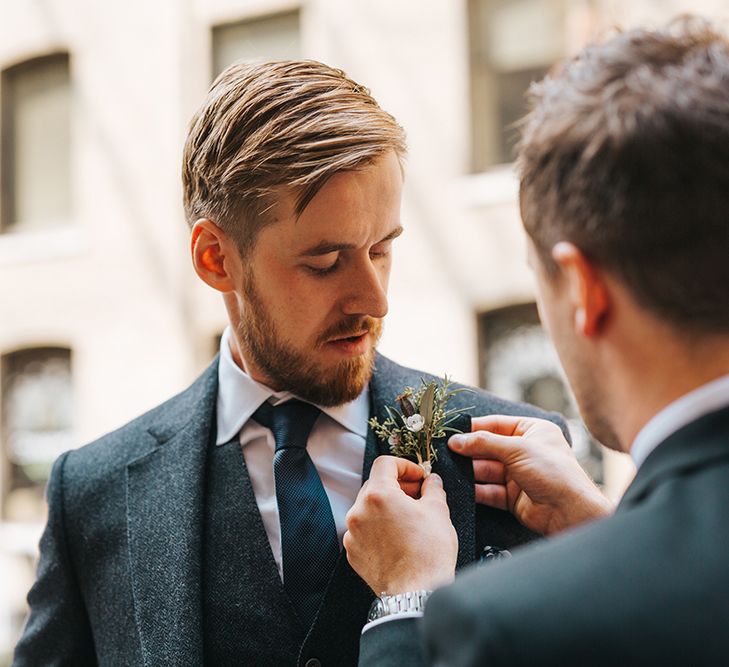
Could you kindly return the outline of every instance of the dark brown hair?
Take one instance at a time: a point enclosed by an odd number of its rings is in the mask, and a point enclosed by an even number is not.
[[[521,210],[524,225],[547,267],[555,268],[549,252],[561,239],[574,243],[593,261],[620,278],[641,305],[678,327],[696,332],[717,333],[729,331],[729,41],[704,21],[684,16],[658,31],[639,29],[619,33],[603,43],[591,45],[529,89],[530,111],[524,120],[518,159]]]
[[[193,117],[184,149],[182,174],[185,214],[190,226],[200,217],[210,218],[237,242],[243,253],[251,248],[258,230],[271,220],[266,214],[280,186],[295,188],[297,198],[296,214],[300,214],[326,181],[337,172],[362,169],[392,149],[402,159],[406,150],[404,132],[391,115],[382,110],[366,88],[354,82],[342,71],[314,61],[277,61],[233,64],[223,71],[213,84],[202,106]]]

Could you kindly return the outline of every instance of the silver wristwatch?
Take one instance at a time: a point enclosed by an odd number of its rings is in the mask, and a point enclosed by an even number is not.
[[[419,590],[395,594],[389,594],[383,593],[377,598],[373,602],[368,615],[368,622],[373,621],[386,616],[408,612],[421,612],[425,609],[425,604],[432,591],[428,590]]]

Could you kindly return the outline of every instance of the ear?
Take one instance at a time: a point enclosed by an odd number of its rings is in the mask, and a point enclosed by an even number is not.
[[[198,276],[211,287],[221,292],[231,292],[234,288],[234,281],[231,272],[233,270],[235,261],[240,262],[240,257],[234,244],[220,228],[209,219],[198,219],[193,226],[191,237],[191,254],[193,265]]]
[[[574,310],[575,324],[576,331],[586,337],[594,337],[602,332],[606,323],[610,305],[609,289],[600,269],[587,259],[580,249],[568,242],[559,242],[552,248],[552,257],[558,265],[567,284],[568,296]]]

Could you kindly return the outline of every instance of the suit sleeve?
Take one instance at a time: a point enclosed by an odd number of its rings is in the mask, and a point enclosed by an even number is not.
[[[16,647],[13,663],[13,667],[82,666],[96,664],[92,635],[87,615],[77,582],[66,541],[63,474],[68,452],[55,461],[47,488],[48,520],[40,542],[40,555],[36,581],[28,595],[30,614],[22,635]]]
[[[488,595],[489,588],[487,570],[491,565],[484,568],[472,568],[467,575],[457,578],[455,583],[435,592],[428,602],[423,617],[387,621],[365,631],[361,637],[359,667],[483,667],[515,666],[525,664],[515,656],[501,628],[503,621],[498,613],[498,603]]]
[[[422,667],[426,665],[421,634],[422,618],[406,618],[398,620],[389,620],[365,631],[361,637],[360,648],[359,667]]]

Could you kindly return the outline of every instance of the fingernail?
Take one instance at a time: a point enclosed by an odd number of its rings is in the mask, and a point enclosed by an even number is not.
[[[463,437],[459,435],[454,435],[449,439],[448,443],[450,447],[456,449],[460,449],[463,445]]]
[[[443,482],[441,477],[436,473],[432,473],[429,475],[430,483],[431,485],[436,484],[440,486],[443,486]]]

